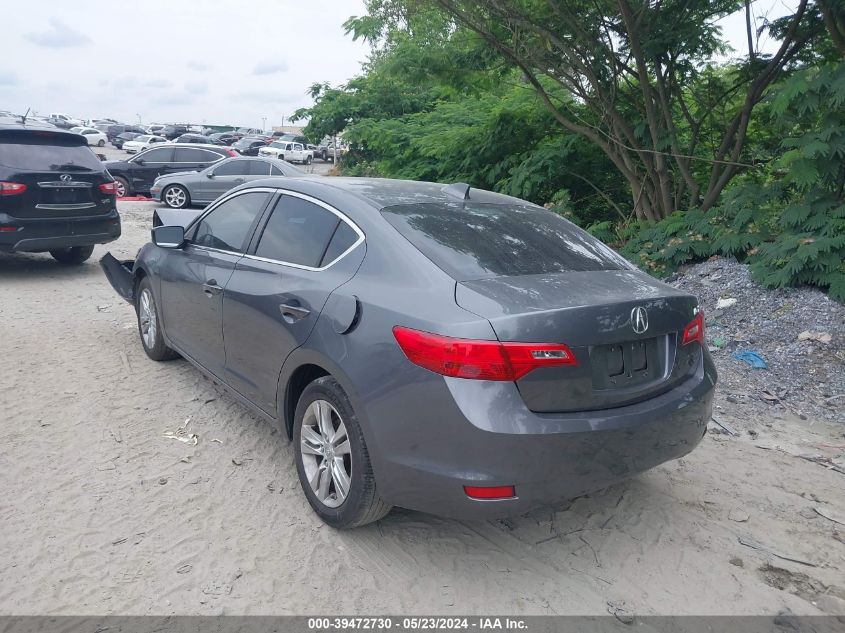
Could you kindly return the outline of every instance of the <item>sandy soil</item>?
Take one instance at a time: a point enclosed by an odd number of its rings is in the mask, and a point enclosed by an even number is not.
[[[745,420],[732,417],[730,404],[719,399],[719,419],[737,431],[738,436],[710,433],[692,455],[595,495],[502,522],[459,522],[397,509],[377,524],[349,532],[336,532],[317,521],[300,492],[289,442],[252,416],[185,362],[155,363],[147,359],[138,342],[133,309],[114,295],[94,259],[79,268],[62,268],[46,255],[0,257],[0,614],[237,614],[395,613],[600,614],[615,611],[648,614],[702,614],[845,613],[845,474],[797,456],[812,453],[841,460],[844,427],[790,417],[763,419],[763,432],[748,435]],[[129,258],[148,237],[152,203],[121,203],[125,234],[116,244],[96,248],[95,259],[108,250]],[[188,420],[200,442],[194,447],[163,436]]]

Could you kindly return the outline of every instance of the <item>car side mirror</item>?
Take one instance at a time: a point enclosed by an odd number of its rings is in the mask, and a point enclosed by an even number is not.
[[[152,240],[155,245],[163,248],[180,249],[185,242],[184,227],[180,226],[159,226],[153,228],[151,232],[152,236]]]
[[[142,165],[146,164],[146,160],[142,158],[140,158],[136,160],[136,162],[138,165]]]
[[[208,172],[207,172],[206,176],[210,179],[213,179],[215,175],[213,170]]]

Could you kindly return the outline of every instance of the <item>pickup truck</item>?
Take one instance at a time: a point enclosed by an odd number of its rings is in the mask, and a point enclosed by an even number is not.
[[[314,157],[314,151],[306,147],[303,143],[287,141],[275,141],[264,147],[260,148],[258,152],[258,156],[272,157],[281,159],[291,163],[296,162],[304,164],[311,164]]]

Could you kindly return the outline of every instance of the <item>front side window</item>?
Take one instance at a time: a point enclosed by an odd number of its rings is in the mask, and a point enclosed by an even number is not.
[[[277,204],[264,229],[256,250],[256,256],[309,267],[318,267],[340,222],[339,216],[311,202],[292,196],[282,196]]]
[[[234,252],[243,252],[254,223],[263,209],[271,194],[267,192],[248,192],[229,199],[218,206],[198,222],[193,232],[192,243],[201,246]]]
[[[228,176],[247,175],[249,167],[248,164],[250,161],[236,159],[221,164],[214,168],[214,176]]]

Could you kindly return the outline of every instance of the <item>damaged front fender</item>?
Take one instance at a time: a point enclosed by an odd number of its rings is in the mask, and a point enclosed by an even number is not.
[[[100,258],[100,264],[110,284],[119,295],[128,302],[134,304],[134,276],[133,272],[135,260],[125,260],[119,261],[109,253]]]

